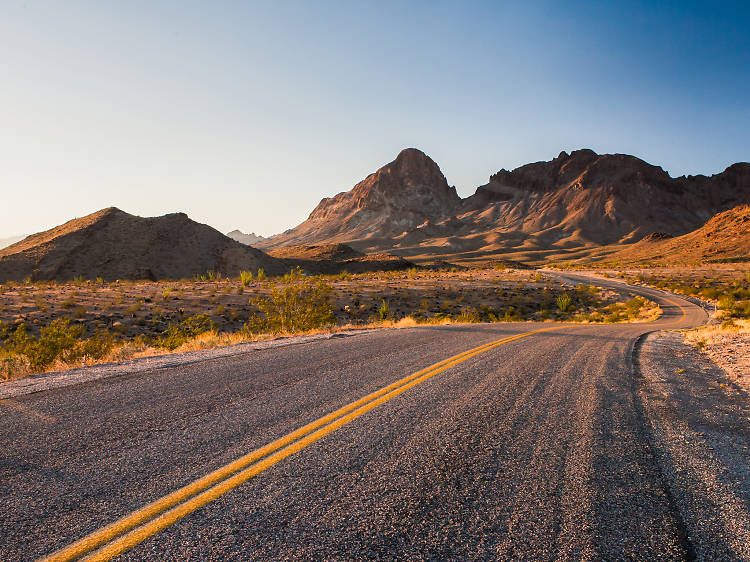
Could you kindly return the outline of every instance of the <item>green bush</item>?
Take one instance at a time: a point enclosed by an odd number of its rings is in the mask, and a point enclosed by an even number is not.
[[[253,273],[249,271],[241,271],[240,274],[240,279],[242,286],[246,287],[252,282],[253,278]]]
[[[257,279],[260,281],[266,280],[267,276],[264,269],[263,268],[259,268],[257,272]]]
[[[287,283],[273,286],[269,297],[261,296],[250,300],[250,304],[258,308],[260,312],[249,319],[243,330],[248,334],[267,333],[291,333],[317,329],[334,324],[335,320],[330,299],[332,287],[320,280],[302,276],[297,270],[285,276]]]
[[[207,315],[203,314],[196,314],[196,315],[188,317],[178,324],[171,323],[168,327],[154,342],[154,347],[161,347],[170,350],[174,350],[199,335],[214,329],[213,323]]]
[[[377,310],[378,318],[382,321],[386,320],[391,314],[389,305],[384,298]]]
[[[456,321],[462,323],[478,323],[482,321],[480,313],[476,308],[464,307],[461,311],[459,315],[455,318]]]
[[[556,303],[559,310],[564,313],[568,311],[571,307],[572,301],[571,297],[567,293],[563,293],[558,295],[556,299]]]
[[[73,360],[80,356],[80,352],[76,349],[85,332],[83,326],[77,325],[70,325],[70,319],[59,318],[54,320],[47,326],[41,328],[40,335],[36,337],[29,335],[25,324],[20,324],[4,344],[6,351],[27,357],[32,371],[40,371],[51,365],[58,359],[68,361]]]

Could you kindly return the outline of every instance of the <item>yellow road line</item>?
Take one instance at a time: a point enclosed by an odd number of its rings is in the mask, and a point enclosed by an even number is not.
[[[51,561],[65,561],[77,559],[114,539],[118,539],[85,559],[107,560],[125,551],[285,458],[410,388],[447,369],[472,357],[509,342],[538,333],[564,328],[564,325],[522,333],[492,342],[464,352],[416,372],[312,422],[263,447],[252,452],[165,496],[98,530],[43,559]]]

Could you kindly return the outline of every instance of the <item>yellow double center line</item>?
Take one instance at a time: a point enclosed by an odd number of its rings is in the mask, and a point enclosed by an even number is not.
[[[560,329],[566,326],[556,326],[522,333],[489,343],[454,356],[414,373],[310,423],[240,458],[96,531],[43,559],[51,561],[70,561],[86,556],[85,560],[108,560],[126,551],[284,459],[380,405],[439,373],[477,355],[509,342],[543,332]]]

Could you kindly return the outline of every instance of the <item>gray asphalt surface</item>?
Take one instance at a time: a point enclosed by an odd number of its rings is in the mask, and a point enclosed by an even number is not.
[[[122,558],[134,560],[315,559],[497,559],[684,560],[697,553],[686,511],[700,506],[699,490],[686,499],[673,489],[681,483],[665,473],[659,435],[648,416],[660,410],[643,406],[643,379],[632,362],[632,349],[644,332],[703,324],[704,311],[671,295],[688,312],[664,301],[664,316],[658,322],[638,325],[575,325],[511,342],[440,373],[295,454],[127,552]],[[30,560],[51,552],[301,426],[413,372],[478,345],[551,324],[513,323],[430,327],[384,331],[308,343],[101,380],[0,401],[0,559]],[[744,432],[750,422],[730,403],[726,410]],[[748,517],[750,497],[738,499],[735,517]],[[661,293],[638,289],[659,301]]]

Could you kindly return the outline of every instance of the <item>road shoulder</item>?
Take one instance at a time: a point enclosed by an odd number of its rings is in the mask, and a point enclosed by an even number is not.
[[[639,347],[637,360],[640,382],[639,394],[653,437],[653,445],[664,479],[683,522],[688,541],[698,559],[727,560],[750,559],[750,401],[747,393],[719,367],[695,348],[684,343],[680,332],[660,332],[647,335]]]

